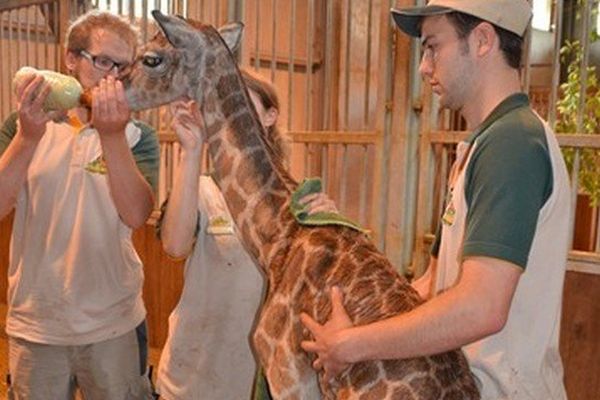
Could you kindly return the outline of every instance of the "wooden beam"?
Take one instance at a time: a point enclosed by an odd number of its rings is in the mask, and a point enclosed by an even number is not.
[[[0,3],[0,11],[8,11],[13,9],[17,9],[31,6],[40,5],[48,3],[53,3],[53,0],[5,0]]]

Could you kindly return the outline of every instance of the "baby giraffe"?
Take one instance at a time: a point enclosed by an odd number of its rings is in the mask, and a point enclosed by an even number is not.
[[[244,245],[268,277],[268,292],[254,336],[254,344],[274,398],[287,400],[342,399],[479,399],[479,394],[465,358],[460,350],[422,358],[356,363],[333,382],[327,382],[311,369],[311,359],[299,346],[307,334],[298,318],[304,311],[318,321],[325,321],[331,312],[330,287],[338,286],[344,295],[344,306],[355,326],[407,312],[423,302],[406,280],[397,273],[388,261],[362,233],[342,226],[307,227],[297,224],[289,210],[291,194],[297,185],[284,167],[283,161],[272,152],[230,49],[235,49],[241,38],[242,24],[229,24],[218,31],[212,27],[154,11],[153,15],[162,30],[143,49],[125,83],[127,96],[132,109],[151,108],[185,96],[196,100],[205,123],[206,140],[214,165],[215,177],[234,219]]]

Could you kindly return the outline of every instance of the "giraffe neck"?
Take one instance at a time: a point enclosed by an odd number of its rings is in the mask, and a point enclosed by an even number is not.
[[[283,222],[287,217],[289,200],[293,181],[279,160],[274,156],[265,140],[265,133],[260,123],[236,65],[228,52],[220,57],[230,62],[231,68],[224,69],[222,60],[207,66],[198,91],[201,95],[199,102],[206,129],[206,138],[216,174],[215,179],[223,194],[232,216],[241,234],[244,244],[255,259],[263,266],[268,266],[274,244],[280,242],[283,231]]]

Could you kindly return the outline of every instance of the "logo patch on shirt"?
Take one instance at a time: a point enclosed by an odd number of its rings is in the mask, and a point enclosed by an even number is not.
[[[84,167],[86,171],[93,173],[95,173],[105,175],[107,174],[107,170],[106,163],[103,157],[104,156],[99,156],[98,158],[93,161],[89,163]]]
[[[449,226],[453,225],[455,217],[456,211],[456,210],[453,203],[452,195],[452,191],[451,189],[448,193],[447,199],[447,205],[441,219],[444,224]]]
[[[233,223],[227,216],[219,215],[214,217],[210,218],[209,223],[207,227],[207,233],[211,235],[229,235],[234,234],[234,230]]]

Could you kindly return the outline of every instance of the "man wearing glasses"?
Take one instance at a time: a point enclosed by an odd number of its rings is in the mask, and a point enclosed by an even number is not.
[[[67,32],[65,62],[68,72],[93,94],[91,112],[82,107],[69,110],[67,118],[57,121],[54,114],[45,112],[42,105],[49,88],[43,77],[34,75],[17,87],[17,112],[10,116],[0,133],[0,219],[15,209],[9,270],[7,329],[9,340],[9,360],[13,399],[71,399],[77,386],[86,399],[151,399],[150,384],[144,376],[146,348],[144,323],[146,312],[142,299],[143,272],[141,263],[132,245],[131,230],[144,224],[153,207],[153,193],[156,187],[159,155],[157,139],[152,129],[132,119],[119,77],[133,61],[137,46],[137,33],[129,23],[112,14],[93,11],[77,19]]]

